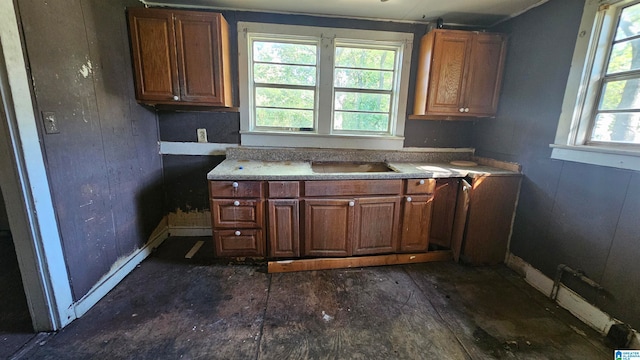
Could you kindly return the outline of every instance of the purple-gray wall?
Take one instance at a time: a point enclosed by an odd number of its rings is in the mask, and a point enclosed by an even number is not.
[[[140,5],[137,0],[72,0],[68,1],[18,0],[18,4],[29,68],[33,79],[36,112],[54,112],[59,134],[44,134],[41,118],[39,123],[48,174],[74,298],[78,301],[105,274],[118,259],[130,254],[144,244],[163,216],[162,163],[157,147],[158,128],[156,113],[135,103],[125,11],[125,6]]]
[[[636,306],[637,295],[640,285],[640,231],[640,195],[636,190],[640,184],[640,173],[632,171],[550,159],[550,145],[554,140],[576,38],[585,0],[553,0],[491,30],[509,33],[509,44],[502,92],[497,118],[479,122],[474,128],[475,147],[478,155],[522,163],[524,177],[511,242],[512,252],[553,278],[558,264],[564,264],[581,271],[604,287],[605,291],[597,291],[565,276],[568,285],[598,307],[636,328],[640,328],[640,307]]]

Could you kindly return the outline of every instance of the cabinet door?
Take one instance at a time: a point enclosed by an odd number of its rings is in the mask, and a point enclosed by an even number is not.
[[[462,257],[464,261],[475,265],[486,264],[496,264],[504,262],[516,204],[519,191],[521,178],[512,176],[487,176],[474,178],[472,184],[466,229],[462,251]]]
[[[144,101],[151,101],[170,102],[175,101],[174,96],[179,96],[174,33],[174,26],[172,13],[167,10],[139,8],[130,8],[128,12],[135,82],[136,99]]]
[[[305,199],[304,204],[305,211],[304,213],[305,233],[304,256],[331,256],[342,257],[351,255],[351,241],[354,231],[355,205],[355,200],[347,199]]]
[[[269,257],[299,257],[299,201],[296,199],[277,199],[273,200],[268,200],[269,248]]]
[[[473,34],[461,31],[440,31],[435,33],[433,49],[433,57],[429,82],[429,88],[426,107],[427,113],[436,114],[461,114],[460,109],[463,103],[463,93],[466,85],[465,76],[467,62],[466,61],[469,55],[471,38]]]
[[[412,196],[405,196],[404,201],[402,228],[402,234],[400,247],[400,251],[405,252],[420,252],[428,250],[430,229],[433,201],[433,196],[429,195],[416,195]]]
[[[467,115],[476,116],[487,116],[496,114],[501,85],[503,64],[506,51],[506,37],[500,34],[482,33],[475,34],[474,40],[471,45],[471,53],[469,59],[469,71],[467,83],[467,91],[465,97],[464,104],[469,110]]]
[[[460,182],[459,187],[458,196],[456,201],[455,212],[453,227],[453,231],[451,237],[451,248],[455,262],[459,261],[463,241],[466,227],[468,212],[471,187],[466,180],[462,179]]]
[[[201,104],[224,105],[222,62],[222,52],[220,46],[222,36],[220,32],[222,18],[220,14],[210,13],[176,12],[175,19],[177,54],[177,58],[180,77],[180,101],[185,102],[192,102]]]
[[[437,179],[433,202],[433,208],[431,222],[431,227],[429,239],[430,243],[445,248],[451,248],[451,242],[453,225],[456,208],[456,200],[458,192],[458,179]]]
[[[355,223],[356,229],[355,236],[353,240],[353,255],[388,253],[397,251],[398,227],[400,212],[400,196],[392,196],[390,197],[373,197],[359,198],[357,202]]]

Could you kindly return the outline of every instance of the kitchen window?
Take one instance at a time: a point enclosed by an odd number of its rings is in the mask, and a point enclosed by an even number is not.
[[[320,147],[375,149],[401,149],[403,145],[404,122],[406,117],[406,101],[413,35],[406,33],[239,22],[238,26],[241,134],[241,145],[264,146]]]
[[[615,2],[591,1],[586,2],[573,60],[557,134],[552,154],[553,158],[629,169],[640,170],[640,0],[624,0]]]

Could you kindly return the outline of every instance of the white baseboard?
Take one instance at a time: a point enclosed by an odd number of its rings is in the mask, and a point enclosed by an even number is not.
[[[146,257],[150,255],[153,249],[161,245],[164,240],[169,237],[167,222],[165,216],[148,241],[144,246],[125,257],[118,259],[112,266],[109,272],[102,277],[89,291],[85,296],[74,304],[75,313],[77,318],[81,317],[110,291],[143,261]]]
[[[561,283],[557,295],[557,303],[563,308],[567,310],[583,322],[602,334],[606,335],[612,325],[622,323],[588,302],[583,298],[572,290]],[[525,278],[526,282],[547,296],[551,293],[553,286],[553,280],[516,255],[509,253],[506,260],[506,265]],[[634,329],[634,334],[630,346],[633,349],[640,349],[640,334]]]

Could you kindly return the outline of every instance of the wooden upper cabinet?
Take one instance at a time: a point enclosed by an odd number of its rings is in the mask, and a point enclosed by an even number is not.
[[[422,38],[419,58],[413,115],[422,115],[424,119],[443,117],[489,117],[496,114],[506,47],[506,37],[502,34],[437,29],[430,32]]]
[[[140,8],[130,8],[129,13],[129,21],[130,37],[134,67],[136,99],[154,102],[164,102],[173,101],[174,96],[179,95],[179,89],[177,70],[173,15],[168,11]]]
[[[232,107],[232,98],[228,30],[228,24],[222,15],[217,13],[160,9],[128,8],[131,43],[135,74],[136,96],[139,102],[154,105],[188,105],[226,107]]]

